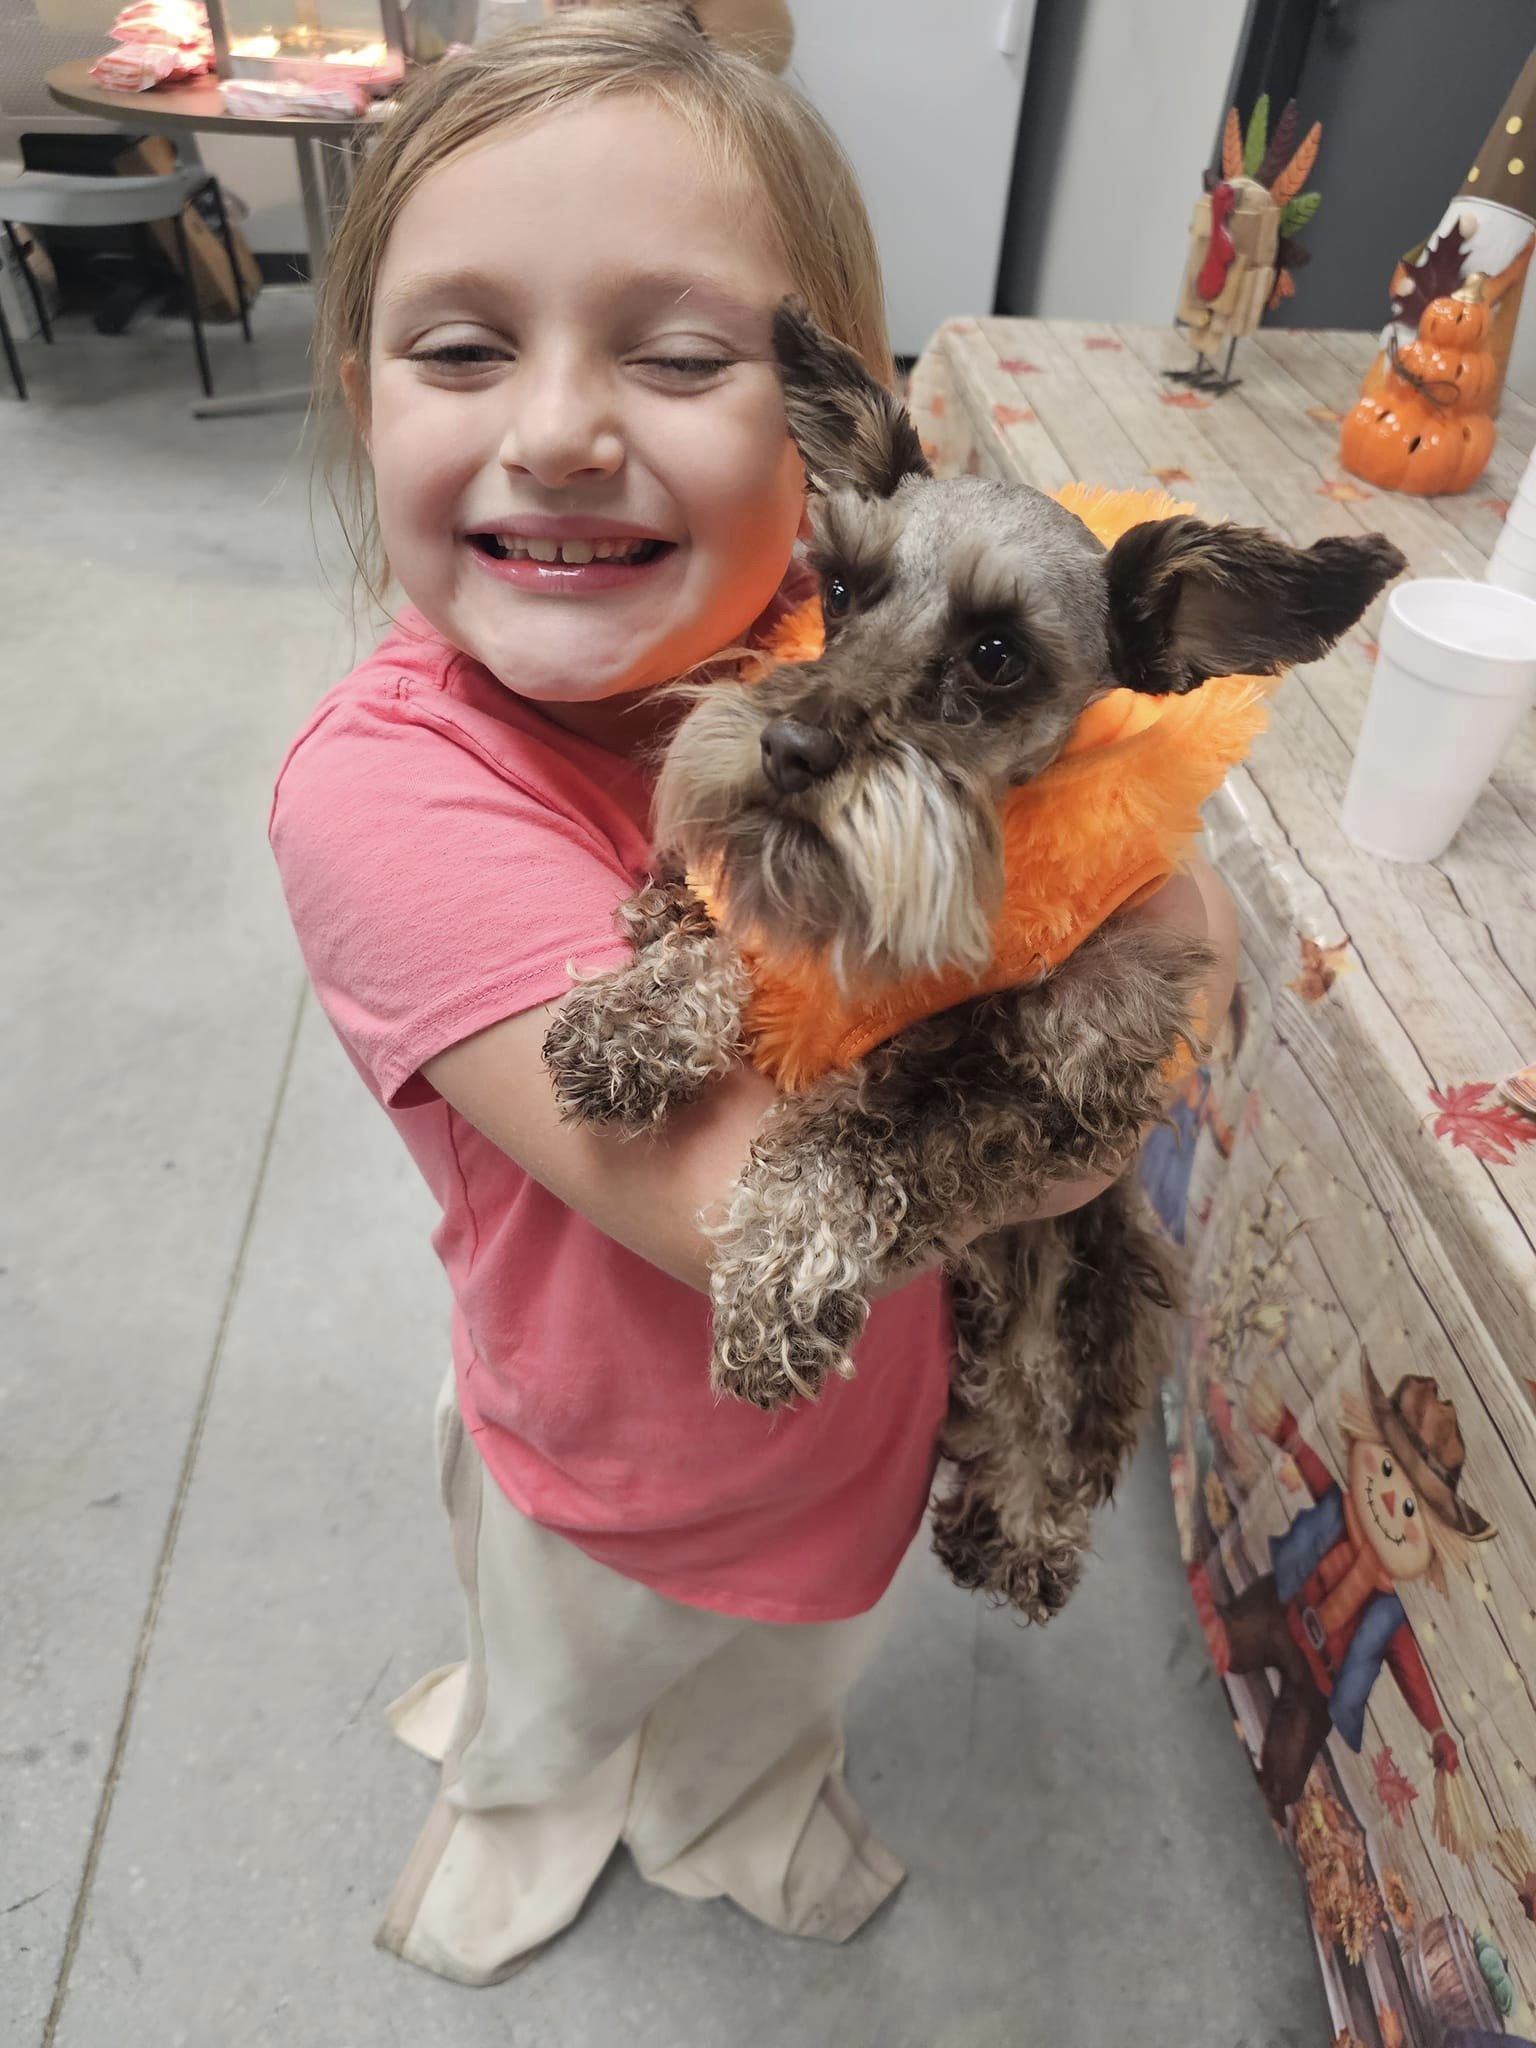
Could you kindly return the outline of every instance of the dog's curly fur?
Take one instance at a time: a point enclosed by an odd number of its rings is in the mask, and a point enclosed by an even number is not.
[[[551,1022],[544,1049],[562,1111],[572,1119],[615,1125],[632,1135],[654,1128],[670,1109],[692,1099],[739,1061],[745,1049],[741,1022],[751,983],[734,950],[721,944],[711,918],[676,877],[652,883],[621,907],[620,922],[637,956],[630,967],[580,983]]]
[[[1041,1622],[1059,1610],[1075,1586],[1089,1541],[1092,1513],[1112,1492],[1119,1472],[1133,1451],[1144,1410],[1167,1363],[1172,1312],[1178,1299],[1175,1270],[1158,1237],[1138,1220],[1133,1192],[1123,1181],[1086,1206],[1057,1219],[998,1232],[965,1252],[950,1268],[956,1347],[945,1447],[953,1467],[953,1479],[933,1505],[934,1546],[955,1581]]]
[[[789,423],[812,476],[838,488],[814,513],[829,640],[821,660],[704,693],[671,741],[658,790],[658,837],[670,864],[624,911],[634,964],[576,987],[552,1023],[545,1052],[565,1114],[633,1131],[650,1129],[742,1058],[749,983],[730,929],[719,929],[682,880],[693,862],[719,874],[728,915],[760,946],[815,950],[860,985],[974,958],[1001,883],[995,815],[1000,796],[1050,763],[1084,707],[1114,682],[1164,693],[1237,668],[1265,670],[1322,651],[1402,562],[1379,537],[1295,551],[1268,536],[1181,519],[1136,529],[1109,553],[1063,508],[1027,489],[930,477],[906,415],[851,355],[787,305],[774,326]],[[1093,1509],[1112,1493],[1165,1360],[1175,1279],[1126,1179],[1065,1217],[1018,1226],[1057,1179],[1122,1170],[1163,1105],[1168,1063],[1189,1047],[1211,954],[1158,922],[1119,916],[1033,985],[974,999],[905,1029],[852,1066],[780,1101],[764,1120],[713,1236],[714,1384],[765,1408],[816,1396],[829,1372],[848,1375],[873,1288],[941,1259],[951,1274],[957,1349],[944,1447],[954,1471],[934,1515],[935,1545],[956,1580],[1041,1621],[1061,1607],[1079,1576]]]

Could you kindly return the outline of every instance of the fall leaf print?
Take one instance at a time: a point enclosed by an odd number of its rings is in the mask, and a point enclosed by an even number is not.
[[[1486,1164],[1511,1165],[1519,1145],[1536,1142],[1536,1122],[1497,1100],[1485,1100],[1495,1092],[1493,1082],[1468,1082],[1444,1091],[1430,1089],[1430,1101],[1439,1112],[1433,1123],[1434,1136],[1448,1139],[1453,1148],[1463,1147]]]
[[[1301,972],[1286,985],[1308,1003],[1320,1002],[1332,987],[1339,974],[1350,970],[1348,937],[1330,946],[1323,946],[1303,934],[1300,938]]]

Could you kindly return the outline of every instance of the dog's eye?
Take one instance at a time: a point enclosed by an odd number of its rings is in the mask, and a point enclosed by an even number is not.
[[[1007,638],[991,635],[977,642],[967,657],[967,664],[979,681],[989,686],[1005,686],[1020,680],[1025,670],[1026,663],[1019,650]]]
[[[834,576],[827,579],[823,592],[823,608],[826,616],[839,619],[849,611],[852,600],[851,593],[847,585],[841,578]]]

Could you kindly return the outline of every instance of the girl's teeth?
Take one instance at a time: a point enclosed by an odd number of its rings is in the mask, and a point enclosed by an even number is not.
[[[584,566],[595,560],[629,561],[652,551],[654,544],[639,539],[616,539],[611,541],[569,540],[561,543],[512,535],[488,535],[491,545],[490,552],[502,559],[529,559],[546,564],[560,562],[574,566]]]

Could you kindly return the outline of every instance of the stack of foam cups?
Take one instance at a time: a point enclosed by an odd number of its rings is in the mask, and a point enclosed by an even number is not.
[[[1433,861],[1448,847],[1536,698],[1536,596],[1482,582],[1432,578],[1398,584],[1389,594],[1379,636],[1379,653],[1342,811],[1343,829],[1355,844],[1383,858],[1413,862]]]
[[[1516,498],[1511,504],[1488,566],[1487,579],[1490,583],[1536,598],[1536,454],[1534,452],[1523,473]]]

